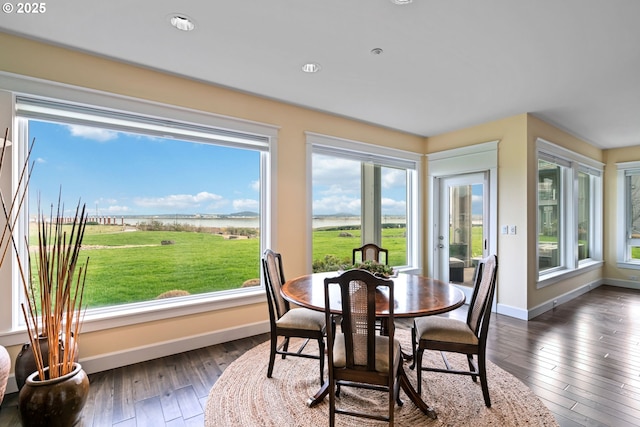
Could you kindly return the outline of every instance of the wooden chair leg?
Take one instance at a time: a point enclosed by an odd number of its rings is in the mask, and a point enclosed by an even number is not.
[[[275,359],[277,346],[277,336],[271,336],[270,345],[270,353],[267,377],[271,379],[274,366]]]
[[[414,363],[416,364],[417,386],[417,392],[420,396],[421,393],[422,385],[422,366],[423,354],[424,350],[420,349],[418,349],[415,356],[414,357]]]
[[[289,337],[285,337],[283,344],[282,349],[283,352],[287,352],[289,347]],[[286,355],[284,354],[282,354],[282,359],[285,359]]]
[[[398,368],[398,373],[396,377],[396,379],[394,383],[394,387],[395,399],[398,406],[403,406],[404,403],[400,396],[400,378],[401,372],[403,369],[401,363]]]
[[[335,403],[336,391],[335,389],[336,385],[333,380],[328,380],[330,381],[329,385],[330,389],[329,394],[329,400],[330,424],[329,422],[330,427],[334,427],[335,425]]]
[[[488,388],[486,372],[486,362],[484,354],[478,356],[478,370],[479,370],[481,386],[486,407],[491,407],[491,402]]]
[[[395,404],[396,402],[394,397],[395,391],[395,386],[393,387],[389,387],[388,398],[388,411],[389,425],[392,426],[394,425],[394,414]]]
[[[412,354],[413,358],[412,359],[412,363],[409,368],[414,369],[416,365],[416,331],[415,324],[411,329]]]
[[[470,373],[475,371],[475,366],[473,360],[473,355],[469,354],[467,355],[466,355],[469,368]],[[472,375],[472,380],[475,382],[477,382],[477,375]]]
[[[322,338],[318,339],[319,353],[320,377],[320,385],[322,386],[324,383],[324,377],[325,355],[325,347],[324,340],[325,339]]]

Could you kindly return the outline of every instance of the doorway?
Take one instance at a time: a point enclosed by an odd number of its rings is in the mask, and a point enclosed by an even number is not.
[[[439,196],[439,215],[437,231],[438,239],[436,259],[440,266],[440,280],[473,287],[476,269],[479,260],[488,255],[487,226],[485,219],[488,215],[488,209],[486,192],[488,176],[486,172],[438,178]]]
[[[457,285],[470,297],[474,282],[476,267],[479,260],[491,254],[497,254],[497,166],[498,140],[428,154],[428,168],[429,172],[427,222],[428,227],[427,240],[428,248],[426,274],[437,279]]]

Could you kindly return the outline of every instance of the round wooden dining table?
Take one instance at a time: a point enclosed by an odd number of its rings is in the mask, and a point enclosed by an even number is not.
[[[396,276],[391,278],[394,283],[394,317],[401,318],[409,318],[440,314],[453,310],[463,305],[465,301],[465,295],[460,289],[453,285],[431,278],[418,275],[400,273]],[[297,305],[318,311],[325,311],[324,286],[324,279],[328,277],[336,277],[340,272],[326,272],[301,276],[285,282],[281,289],[282,294],[285,299]],[[426,404],[410,383],[403,368],[400,377],[400,385],[410,399],[426,414],[432,418],[436,418],[436,413],[430,406]],[[376,302],[377,306],[376,315],[382,320],[383,326],[388,315],[388,295],[382,291],[377,294]],[[329,290],[331,313],[341,314],[341,303],[338,288]],[[313,406],[321,402],[328,393],[328,380],[321,388],[308,402],[309,406]]]

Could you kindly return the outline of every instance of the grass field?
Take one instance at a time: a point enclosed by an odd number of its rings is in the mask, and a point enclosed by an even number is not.
[[[80,259],[83,263],[89,257],[85,294],[86,307],[92,308],[151,300],[163,293],[175,289],[184,290],[193,294],[240,288],[246,280],[259,278],[261,253],[258,238],[225,239],[222,235],[204,232],[174,231],[123,231],[123,227],[104,225],[87,225]],[[351,237],[340,237],[340,231],[330,230],[313,231],[314,253],[334,255],[350,262],[353,247],[360,246],[360,230],[350,230]],[[383,229],[383,243],[390,251],[390,265],[402,265],[406,262],[405,228]],[[31,246],[37,248],[35,231],[31,230]],[[163,240],[172,244],[162,244]]]
[[[89,258],[85,295],[87,307],[92,308],[151,300],[168,291],[178,289],[194,294],[240,288],[246,280],[260,278],[260,254],[259,238],[224,239],[223,235],[206,232],[176,231],[123,231],[122,226],[104,225],[87,225],[80,261]],[[320,260],[329,255],[345,264],[351,262],[353,248],[361,246],[361,230],[318,229],[313,231],[313,246],[314,260]],[[382,246],[389,250],[389,264],[393,266],[406,265],[406,228],[383,228]],[[481,229],[474,227],[474,242],[481,245]],[[32,229],[30,242],[36,242],[35,234]],[[474,246],[472,252],[482,249]],[[172,243],[162,245],[163,241]]]

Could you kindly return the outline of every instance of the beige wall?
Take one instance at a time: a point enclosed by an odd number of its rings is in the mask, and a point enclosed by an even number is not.
[[[499,305],[526,311],[580,288],[586,283],[596,281],[602,278],[602,268],[583,273],[544,288],[537,289],[536,249],[537,237],[536,209],[537,201],[537,166],[536,139],[540,138],[598,161],[604,162],[603,151],[531,115],[522,114],[512,117],[494,121],[428,138],[426,147],[427,154],[499,139],[498,150],[498,225],[515,225],[520,232],[515,235],[498,235],[498,251],[499,265],[497,299]]]

